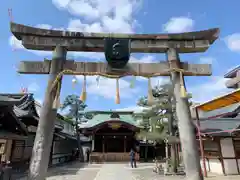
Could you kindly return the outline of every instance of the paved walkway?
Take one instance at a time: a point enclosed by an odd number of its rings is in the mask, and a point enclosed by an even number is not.
[[[50,169],[48,175],[47,180],[77,180],[81,179],[88,180],[173,180],[186,179],[180,176],[176,177],[159,175],[152,171],[154,164],[149,164],[143,163],[138,165],[138,168],[134,169],[130,168],[128,164],[121,163],[107,164],[92,164],[86,165],[77,163],[65,166],[61,166],[53,169]],[[240,176],[217,176],[209,173],[209,178],[205,178],[205,180],[239,180]],[[25,180],[23,177],[21,180]]]

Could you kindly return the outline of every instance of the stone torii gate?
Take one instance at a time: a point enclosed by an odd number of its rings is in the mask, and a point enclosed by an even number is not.
[[[53,102],[56,96],[59,95],[61,87],[52,86],[55,82],[55,80],[60,72],[66,74],[85,75],[102,75],[108,76],[113,75],[118,77],[129,76],[129,75],[150,77],[155,76],[171,76],[174,87],[174,92],[176,99],[178,123],[185,167],[187,176],[191,179],[198,180],[203,178],[198,176],[201,170],[199,161],[200,161],[196,140],[191,121],[191,117],[187,98],[182,98],[180,93],[181,89],[181,85],[185,86],[183,76],[211,76],[211,65],[207,64],[189,64],[185,62],[181,62],[179,58],[179,53],[188,53],[205,52],[218,37],[219,29],[211,29],[203,31],[175,34],[116,34],[94,33],[73,32],[41,29],[18,24],[11,22],[11,31],[16,38],[22,41],[23,46],[28,49],[37,50],[53,51],[53,55],[52,60],[37,61],[21,61],[18,72],[22,74],[49,74],[49,79],[39,123],[35,140],[30,168],[29,179],[33,180],[42,180],[45,178],[49,159],[50,147],[53,135],[53,131],[57,108],[53,108]],[[158,63],[128,63],[126,67],[119,69],[112,68],[108,63],[84,62],[76,62],[73,60],[66,60],[67,51],[105,52],[105,40],[110,39],[129,40],[129,48],[131,53],[166,53],[167,57],[167,61],[161,61]]]

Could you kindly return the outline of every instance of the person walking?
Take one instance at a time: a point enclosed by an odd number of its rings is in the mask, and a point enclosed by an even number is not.
[[[130,160],[131,166],[132,168],[136,168],[136,161],[135,157],[136,151],[135,153],[134,149],[131,149],[130,154]]]

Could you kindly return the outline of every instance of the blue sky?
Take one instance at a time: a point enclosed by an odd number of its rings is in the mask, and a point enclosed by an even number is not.
[[[207,52],[195,54],[185,54],[180,56],[183,61],[187,61],[193,63],[213,63],[213,75],[210,77],[190,77],[186,78],[188,91],[193,94],[193,99],[198,102],[202,102],[210,99],[229,91],[225,88],[223,75],[230,69],[239,65],[240,39],[239,11],[240,1],[234,0],[230,2],[213,0],[209,1],[205,0],[197,1],[184,0],[180,1],[172,0],[165,1],[159,0],[91,0],[84,2],[84,0],[44,0],[38,1],[26,0],[22,1],[8,0],[1,3],[0,11],[1,23],[0,47],[2,54],[2,67],[0,79],[2,84],[0,91],[3,93],[7,92],[15,93],[19,92],[21,87],[26,87],[29,91],[34,93],[35,98],[42,102],[48,77],[44,75],[18,75],[16,72],[16,66],[22,60],[42,60],[46,57],[51,58],[51,52],[39,52],[26,50],[22,47],[20,42],[13,38],[9,29],[9,22],[8,9],[12,9],[12,17],[15,22],[44,28],[63,29],[67,29],[76,31],[99,32],[121,32],[144,33],[170,33],[187,31],[202,30],[217,27],[221,30],[220,38],[213,44]],[[139,97],[147,94],[147,81],[142,78],[138,78],[133,89],[130,88],[131,77],[121,78],[120,87],[121,104],[116,105],[114,100],[115,96],[115,81],[103,78],[100,79],[99,86],[97,88],[96,77],[88,77],[87,93],[88,93],[87,103],[90,109],[131,109],[136,106],[136,102]],[[82,82],[82,78],[78,76],[78,83],[74,89],[71,85],[72,76],[65,76],[63,82],[61,94],[62,101],[66,95],[74,93],[80,95]],[[100,53],[81,53],[69,53],[68,58],[73,58],[77,61],[104,61],[104,56]],[[155,62],[166,60],[165,55],[147,54],[132,54],[131,61],[146,62]],[[164,83],[167,79],[161,77],[153,79],[153,84]]]

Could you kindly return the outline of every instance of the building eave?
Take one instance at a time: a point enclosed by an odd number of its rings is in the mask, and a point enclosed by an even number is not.
[[[239,69],[240,71],[240,66],[238,66],[228,72],[224,75],[224,78],[232,78],[236,77],[236,74]]]

